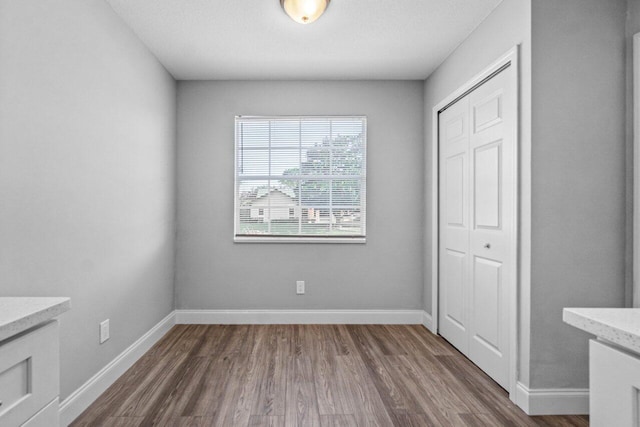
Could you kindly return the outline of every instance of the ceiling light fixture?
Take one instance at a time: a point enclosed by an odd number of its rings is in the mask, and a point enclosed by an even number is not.
[[[289,17],[300,24],[308,24],[313,22],[319,18],[324,13],[330,2],[330,0],[280,0],[280,4]]]

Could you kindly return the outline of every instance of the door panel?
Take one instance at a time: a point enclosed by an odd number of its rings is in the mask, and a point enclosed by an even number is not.
[[[450,143],[454,141],[464,137],[465,130],[465,126],[464,113],[452,118],[446,123],[446,141]]]
[[[509,66],[439,114],[439,233],[439,333],[506,389],[509,383],[509,297],[515,290],[515,283],[509,283],[510,271],[514,268],[510,246],[514,218],[515,158],[516,89],[511,86],[510,74],[516,71]]]
[[[498,141],[475,149],[474,157],[475,183],[474,187],[475,195],[475,210],[474,215],[476,228],[495,229],[500,229],[501,205],[501,141]]]
[[[457,251],[447,250],[445,264],[446,268],[445,279],[445,309],[447,320],[453,322],[457,327],[463,331],[465,330],[464,323],[464,309],[463,298],[464,294],[463,290],[465,275],[465,254]]]
[[[502,91],[500,90],[497,92],[492,94],[481,100],[473,106],[473,114],[474,132],[478,133],[485,129],[501,122],[502,120]]]
[[[501,271],[502,263],[479,257],[474,257],[474,306],[476,310],[474,314],[475,334],[474,338],[478,339],[480,344],[488,346],[501,354],[500,335],[500,315],[501,309],[500,305],[501,283]]]
[[[446,159],[445,169],[446,171],[446,210],[447,214],[446,219],[448,226],[455,226],[464,227],[464,216],[465,176],[464,172],[465,164],[465,154],[460,154]]]
[[[442,143],[439,160],[440,164],[439,179],[444,191],[440,192],[439,215],[442,220],[440,224],[440,247],[443,289],[439,296],[440,317],[440,329],[450,342],[463,352],[467,352],[468,289],[466,284],[469,280],[469,205],[469,134],[470,130],[468,108],[468,100],[454,105],[441,116],[440,139]]]

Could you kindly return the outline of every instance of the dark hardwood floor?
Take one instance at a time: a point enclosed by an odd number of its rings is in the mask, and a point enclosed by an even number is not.
[[[177,325],[79,417],[73,426],[299,426],[588,426],[588,418],[580,416],[528,417],[508,399],[507,393],[445,341],[420,326],[368,325]]]

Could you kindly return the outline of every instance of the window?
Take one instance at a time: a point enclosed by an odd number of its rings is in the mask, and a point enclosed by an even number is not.
[[[366,116],[334,117],[327,116],[277,117],[237,116],[235,122],[235,241],[336,242],[364,242],[366,234]]]

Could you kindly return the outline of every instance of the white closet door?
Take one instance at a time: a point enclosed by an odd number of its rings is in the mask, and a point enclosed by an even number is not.
[[[440,278],[439,301],[439,333],[466,355],[468,350],[469,289],[468,284],[470,280],[469,239],[470,223],[469,200],[469,136],[470,132],[469,113],[469,99],[465,97],[439,115],[439,153],[440,158],[439,177],[439,216],[440,220],[439,227],[440,241],[439,246]]]
[[[502,386],[508,389],[509,375],[509,296],[515,289],[515,283],[509,283],[511,264],[511,233],[515,218],[513,210],[514,178],[515,169],[513,132],[517,111],[514,88],[509,87],[508,73],[515,71],[508,67],[440,114],[440,166],[440,247],[439,310],[440,334],[448,340]]]

